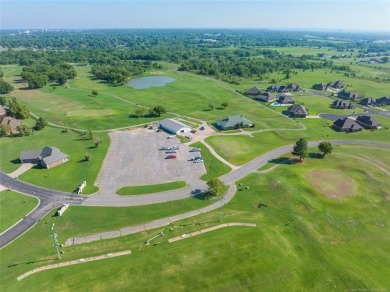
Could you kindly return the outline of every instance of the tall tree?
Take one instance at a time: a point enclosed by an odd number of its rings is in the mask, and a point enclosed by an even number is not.
[[[292,154],[296,156],[299,156],[300,161],[301,161],[308,156],[308,149],[307,140],[303,138],[300,138],[296,143],[294,147],[293,148]]]
[[[329,142],[321,142],[318,146],[319,151],[322,152],[323,157],[325,157],[326,154],[330,154],[333,150],[333,145]]]
[[[39,117],[36,122],[35,127],[34,125],[34,130],[38,130],[37,131],[44,129],[45,126],[47,126],[48,122],[44,119],[41,117]]]
[[[13,90],[13,86],[7,82],[6,82],[2,79],[0,77],[0,94],[8,93]]]
[[[217,196],[221,195],[227,190],[227,186],[219,179],[217,178],[213,178],[215,179],[212,179],[207,182],[208,188],[208,192],[209,196]]]

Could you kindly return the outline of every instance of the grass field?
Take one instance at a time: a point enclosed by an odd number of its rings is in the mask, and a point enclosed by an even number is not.
[[[390,211],[390,182],[386,173],[355,158],[332,155],[323,159],[307,159],[303,163],[292,165],[282,165],[268,174],[252,174],[241,181],[248,189],[237,193],[235,198],[223,208],[223,222],[236,221],[252,222],[257,224],[258,228],[226,228],[170,244],[166,242],[168,238],[218,224],[219,210],[173,224],[160,240],[162,244],[146,246],[143,242],[162,229],[115,239],[65,248],[64,260],[131,249],[132,255],[42,272],[31,276],[19,282],[15,278],[27,270],[54,262],[55,251],[49,242],[38,242],[32,255],[22,248],[34,238],[47,238],[50,224],[48,217],[10,246],[0,251],[3,265],[0,275],[4,291],[26,290],[33,291],[44,290],[69,291],[88,286],[92,290],[157,290],[161,291],[206,290],[210,287],[217,290],[230,290],[237,291],[262,289],[276,291],[286,289],[297,291],[343,291],[356,289],[385,290],[390,286],[388,275],[390,271],[389,264],[390,247],[387,243],[390,239],[390,219],[387,215]],[[342,171],[346,177],[356,183],[356,191],[349,197],[341,199],[332,199],[320,193],[304,175],[314,169],[328,170],[330,175],[323,177],[324,181],[332,178],[332,171]],[[349,147],[339,146],[335,152],[349,155],[352,149],[356,155],[363,153],[368,157],[375,159],[390,155],[388,149]],[[102,214],[96,212],[84,220],[91,221]],[[267,208],[257,208],[260,203],[266,204]],[[59,234],[68,233],[66,226]],[[83,219],[77,225],[85,225]]]
[[[276,127],[294,128],[296,125],[288,120],[238,94],[230,85],[215,79],[177,71],[175,66],[164,64],[165,69],[151,73],[159,75],[169,75],[177,80],[164,87],[155,87],[145,90],[136,90],[125,85],[121,86],[112,86],[103,82],[93,80],[89,72],[90,66],[76,66],[78,75],[76,79],[69,81],[69,87],[50,84],[39,90],[26,90],[22,88],[27,86],[23,83],[17,83],[19,76],[8,76],[7,80],[13,83],[15,89],[10,95],[19,97],[29,108],[33,112],[45,118],[53,123],[77,128],[97,130],[118,128],[141,124],[172,116],[172,114],[168,114],[154,118],[141,118],[133,117],[138,104],[148,107],[159,105],[164,106],[168,112],[176,114],[185,115],[213,123],[229,115],[244,114],[255,124],[257,129]],[[92,89],[97,89],[100,93],[96,96],[90,95]],[[229,106],[224,110],[220,105],[224,102],[228,102]],[[209,104],[214,104],[215,110],[209,110]]]
[[[255,133],[250,136],[242,135],[220,136],[214,136],[207,138],[207,142],[215,149],[218,154],[228,161],[236,165],[241,165],[253,159],[258,156],[275,148],[290,144],[294,144],[301,137],[309,140],[326,140],[337,139],[346,140],[350,139],[375,141],[389,143],[388,139],[390,124],[390,119],[382,116],[374,117],[380,121],[385,129],[372,131],[370,130],[364,130],[360,132],[349,134],[337,132],[330,128],[332,122],[320,118],[310,119],[300,119],[298,120],[308,128],[304,131],[274,131]]]
[[[201,142],[197,142],[190,145],[190,146],[198,148],[202,149],[201,150],[201,154],[204,160],[204,164],[206,169],[206,174],[205,174],[200,178],[203,180],[207,181],[211,179],[216,178],[223,175],[227,173],[231,170],[231,168],[220,161],[211,154],[208,148],[204,146]]]
[[[124,187],[118,190],[116,194],[123,195],[136,195],[152,193],[161,192],[178,189],[183,188],[187,185],[186,182],[182,181],[172,181],[174,182],[170,182],[161,184],[152,185],[136,186],[132,186]]]
[[[97,190],[93,185],[108,147],[109,143],[108,135],[104,133],[95,134],[94,140],[84,140],[80,134],[72,131],[64,133],[61,129],[55,128],[47,127],[41,131],[36,131],[33,135],[26,137],[11,137],[1,138],[0,148],[1,152],[0,159],[0,168],[6,172],[12,172],[20,166],[20,152],[24,151],[41,149],[46,146],[53,146],[57,147],[63,152],[69,155],[70,159],[68,162],[50,169],[45,169],[37,166],[20,176],[20,179],[34,184],[54,189],[72,192],[82,181],[87,180],[87,186],[84,190],[85,193],[91,193]],[[91,158],[89,162],[83,160],[86,153],[91,153]],[[94,141],[101,140],[102,142],[98,148],[95,148]]]
[[[35,198],[28,196],[12,191],[2,191],[0,194],[0,233],[6,230],[21,219],[37,206],[38,200]]]

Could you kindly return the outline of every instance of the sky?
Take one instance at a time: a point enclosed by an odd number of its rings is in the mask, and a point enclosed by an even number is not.
[[[390,0],[253,0],[184,0],[178,1],[164,0],[41,0],[0,0],[0,29],[63,29],[118,28],[251,28],[284,29],[375,31],[390,32]]]

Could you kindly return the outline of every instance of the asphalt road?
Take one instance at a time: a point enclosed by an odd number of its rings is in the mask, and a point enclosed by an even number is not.
[[[0,248],[2,248],[20,236],[34,225],[49,212],[55,208],[59,207],[65,203],[74,204],[80,204],[85,197],[84,196],[76,195],[72,196],[72,194],[48,189],[29,184],[10,177],[0,170],[0,184],[7,188],[9,188],[18,192],[30,195],[38,198],[39,202],[38,206],[29,214],[11,228],[0,235]]]
[[[106,198],[99,203],[94,196],[89,197],[76,195],[72,198],[71,194],[47,189],[28,184],[9,177],[8,175],[0,171],[0,184],[19,192],[35,196],[40,200],[39,206],[31,213],[20,222],[8,230],[0,236],[0,249],[11,242],[34,225],[38,221],[46,215],[52,209],[58,207],[64,203],[75,204],[81,204],[84,199],[87,206],[90,199],[91,205],[118,206],[118,201],[123,206],[133,206],[143,204],[150,204],[157,203],[161,200],[166,201],[170,201],[192,196],[188,188],[184,189],[148,195],[136,196],[125,196]],[[288,145],[273,150],[262,155],[245,164],[239,168],[219,178],[224,182],[230,185],[248,175],[273,159],[281,156],[292,151],[293,145]],[[390,144],[384,143],[355,140],[329,140],[335,145],[352,145],[373,146],[390,148]],[[199,212],[193,211],[190,213],[181,214],[181,216],[195,216]],[[308,142],[309,147],[314,147],[318,145],[320,141]],[[216,204],[214,208],[219,207]]]

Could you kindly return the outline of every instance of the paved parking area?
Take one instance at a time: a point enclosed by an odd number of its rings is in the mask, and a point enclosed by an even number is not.
[[[111,195],[115,194],[116,190],[124,186],[157,184],[167,182],[180,180],[185,181],[191,185],[197,185],[200,181],[200,176],[206,173],[203,163],[194,163],[187,160],[194,156],[198,156],[198,153],[189,152],[189,146],[181,144],[178,138],[168,139],[169,134],[144,128],[130,131],[119,131],[110,133],[111,143],[106,157],[96,183],[99,188],[99,194],[107,195]],[[171,153],[177,157],[176,159],[165,159],[169,155],[164,151],[159,149],[164,146],[170,147],[176,145],[180,147],[177,153]]]

